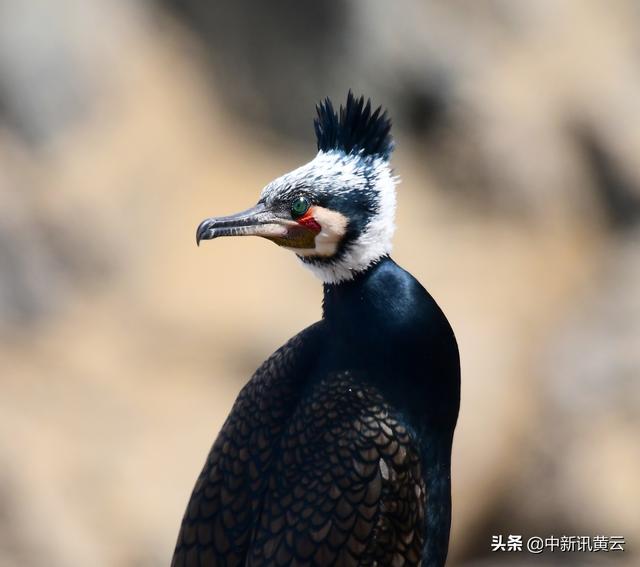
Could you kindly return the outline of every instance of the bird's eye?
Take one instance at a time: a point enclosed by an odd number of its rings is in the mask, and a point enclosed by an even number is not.
[[[304,197],[298,197],[292,202],[291,207],[291,213],[294,218],[300,217],[305,214],[308,210],[310,206],[308,199]]]

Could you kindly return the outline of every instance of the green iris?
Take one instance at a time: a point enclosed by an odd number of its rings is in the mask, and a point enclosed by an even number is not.
[[[291,207],[291,213],[293,217],[300,217],[305,214],[308,210],[310,206],[309,200],[304,197],[298,197],[292,202]]]

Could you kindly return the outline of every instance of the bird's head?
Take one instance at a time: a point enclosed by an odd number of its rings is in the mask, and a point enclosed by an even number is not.
[[[393,148],[390,132],[391,122],[380,108],[372,112],[370,101],[354,97],[350,91],[345,105],[336,113],[329,98],[319,105],[314,123],[319,152],[312,161],[274,180],[264,188],[255,207],[231,216],[207,218],[197,229],[197,241],[225,236],[239,236],[252,235],[264,237],[293,252],[326,283],[335,283],[350,279],[390,252],[394,229],[395,201],[395,180],[388,161]]]

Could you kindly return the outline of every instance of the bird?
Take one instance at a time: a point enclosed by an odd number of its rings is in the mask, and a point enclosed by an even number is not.
[[[231,236],[260,236],[294,253],[323,283],[322,318],[302,331],[271,355],[241,390],[212,447],[194,487],[182,521],[171,566],[408,566],[439,567],[446,563],[451,521],[451,453],[460,400],[460,358],[455,335],[443,311],[417,279],[394,262],[390,255],[395,224],[397,178],[389,163],[394,146],[388,113],[350,92],[337,111],[328,97],[317,105],[314,125],[318,151],[313,160],[265,185],[255,206],[235,215],[207,218],[197,227],[196,242]]]

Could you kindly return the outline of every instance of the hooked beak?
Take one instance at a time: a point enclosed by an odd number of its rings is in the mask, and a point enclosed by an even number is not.
[[[254,207],[236,214],[222,217],[211,217],[201,222],[196,231],[196,241],[199,246],[201,240],[208,240],[225,236],[258,236],[269,239],[280,245],[292,248],[315,248],[314,238],[317,232],[308,228],[291,219],[279,214],[263,203],[259,203]]]

